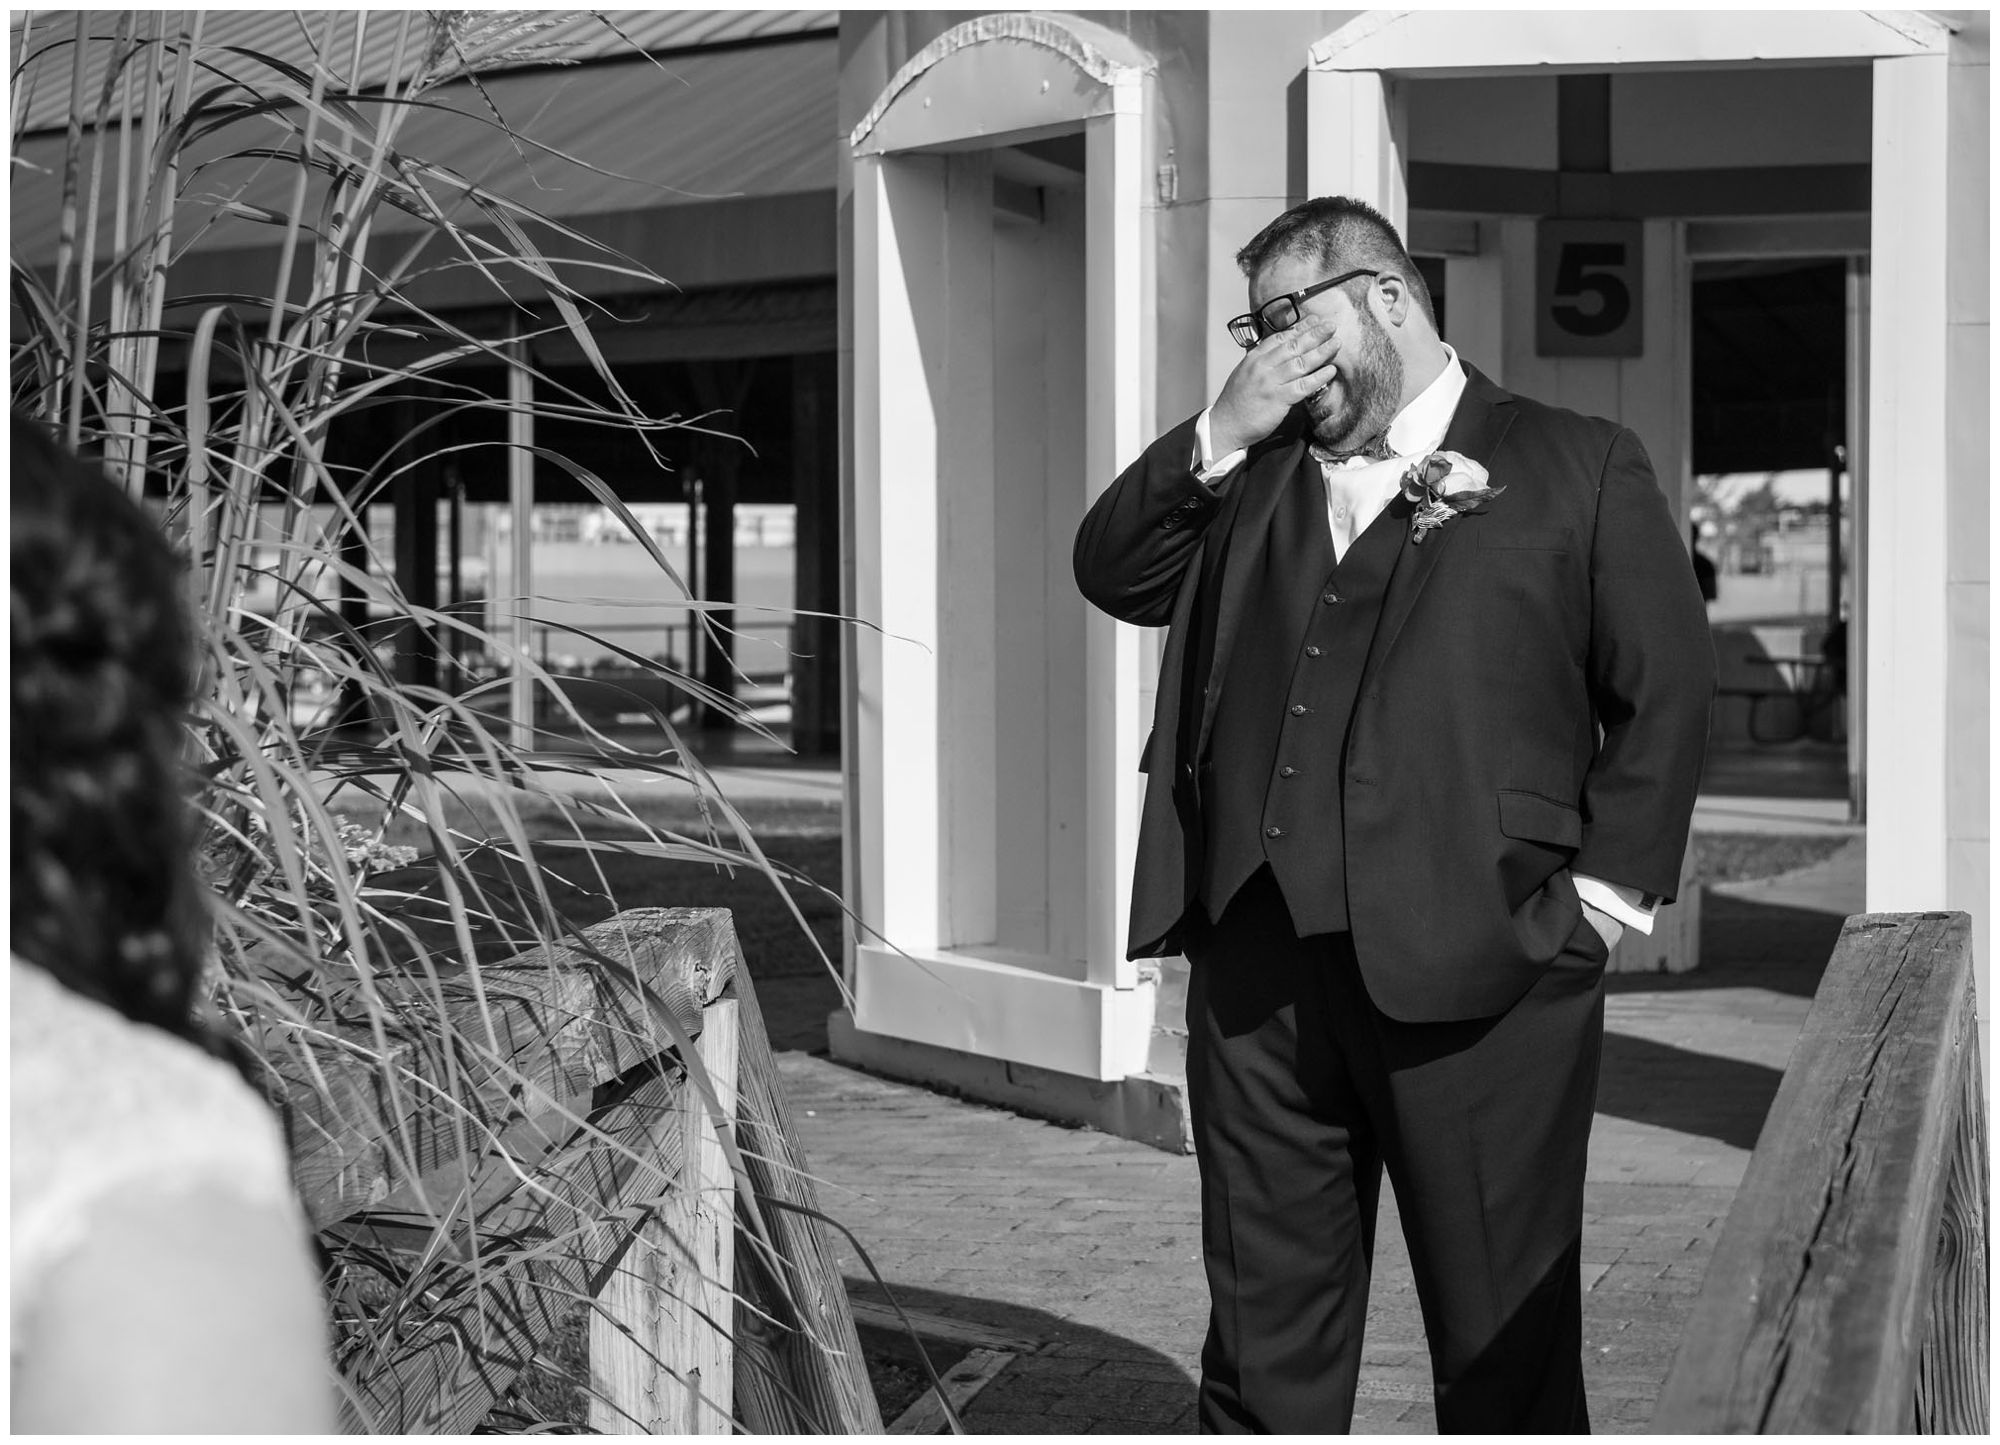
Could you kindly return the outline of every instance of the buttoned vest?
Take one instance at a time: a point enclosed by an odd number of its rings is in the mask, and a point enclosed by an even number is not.
[[[1376,517],[1336,564],[1326,511],[1326,489],[1318,463],[1306,455],[1272,513],[1269,535],[1253,566],[1215,712],[1203,769],[1202,799],[1207,843],[1201,899],[1213,919],[1260,866],[1270,863],[1299,936],[1348,929],[1341,786],[1344,753],[1361,677],[1407,527],[1409,506],[1398,497]]]

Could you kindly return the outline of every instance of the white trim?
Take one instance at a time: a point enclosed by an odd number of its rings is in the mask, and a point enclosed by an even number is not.
[[[1001,12],[982,15],[943,33],[900,67],[849,136],[849,145],[861,153],[885,116],[922,76],[960,54],[996,41],[1016,41],[1045,50],[1064,59],[1100,87],[1115,91],[1152,68],[1150,60],[1123,34],[1075,17],[1044,12]]]
[[[991,316],[953,315],[962,302],[978,310],[983,266],[971,233],[992,224],[971,193],[948,203],[952,177],[978,167],[990,150],[1041,135],[1082,132],[1084,142],[1082,475],[1076,513],[1143,448],[1153,423],[1149,301],[1152,282],[1147,59],[1124,37],[1066,16],[986,15],[948,32],[898,71],[854,135],[854,491],[856,613],[882,627],[856,635],[854,810],[860,927],[855,949],[856,1026],[865,1031],[1109,1081],[1145,1070],[1155,991],[1123,953],[1140,812],[1141,664],[1147,641],[1138,630],[1091,613],[1083,629],[1083,692],[1063,743],[1073,750],[1082,853],[1073,903],[1049,920],[1049,956],[994,958],[965,945],[988,929],[994,866],[939,793],[950,767],[993,765],[992,716],[972,728],[947,697],[940,650],[952,637],[980,631],[939,617],[952,602],[945,488],[981,485],[969,471],[943,476],[937,441],[958,407],[972,418],[991,383]]]
[[[854,1023],[867,1032],[1105,1082],[1146,1072],[1157,987],[1151,979],[1128,989],[1056,976],[1043,971],[958,952],[933,950],[908,955],[869,944],[856,949]]]
[[[1948,60],[1940,55],[1874,62],[1871,275],[1869,329],[1867,477],[1874,492],[1867,512],[1867,725],[1865,766],[1868,794],[1866,905],[1869,911],[1939,910],[1947,904],[1949,690],[1947,437]]]
[[[881,385],[883,375],[922,373],[922,344],[908,284],[910,269],[937,271],[942,265],[942,205],[927,206],[909,197],[898,207],[894,192],[915,190],[933,176],[941,191],[943,161],[933,158],[857,158],[855,168],[855,351],[874,362],[854,369],[856,614],[881,625],[854,633],[859,772],[874,788],[855,800],[862,919],[917,947],[934,944],[938,928],[936,887],[910,886],[936,877],[938,837],[936,668],[935,451],[937,424],[933,396],[922,387],[907,395]],[[885,707],[891,696],[912,699],[911,705]]]
[[[1375,71],[1406,72],[1535,70],[1636,64],[1706,66],[1744,62],[1773,63],[1882,58],[1945,53],[1953,27],[1929,14],[1915,11],[1637,11],[1611,7],[1558,11],[1368,11],[1309,46],[1309,72]]]
[[[1306,74],[1307,139],[1306,192],[1313,196],[1345,195],[1368,202],[1404,235],[1408,231],[1407,142],[1407,88],[1384,74],[1325,70]]]
[[[1145,179],[1143,115],[1134,107],[1086,122],[1087,171],[1086,214],[1086,475],[1092,479],[1092,495],[1139,455],[1146,444],[1151,371],[1143,343]],[[1137,985],[1137,967],[1124,948],[1142,802],[1138,765],[1146,719],[1140,715],[1140,630],[1091,610],[1086,623],[1087,686],[1088,900],[1087,970],[1092,982],[1127,990]]]

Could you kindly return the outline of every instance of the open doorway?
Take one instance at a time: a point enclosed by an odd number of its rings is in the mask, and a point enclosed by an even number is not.
[[[1692,287],[1690,462],[1697,489],[1690,508],[1691,540],[1708,605],[1722,683],[1713,718],[1705,793],[1838,799],[1849,796],[1849,625],[1854,602],[1853,495],[1848,457],[1848,260],[1776,257],[1696,262]]]

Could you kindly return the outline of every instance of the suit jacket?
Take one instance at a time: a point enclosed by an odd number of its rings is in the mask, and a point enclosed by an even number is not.
[[[1582,919],[1570,869],[1674,898],[1703,759],[1716,672],[1703,601],[1674,519],[1636,436],[1618,425],[1510,395],[1468,366],[1468,383],[1442,445],[1484,463],[1502,494],[1414,543],[1404,537],[1364,669],[1343,759],[1344,854],[1354,948],[1372,998],[1388,1015],[1407,1020],[1465,1019],[1502,1013],[1562,951]],[[1077,584],[1092,604],[1129,623],[1170,628],[1160,673],[1132,903],[1129,956],[1180,952],[1205,848],[1198,776],[1233,638],[1248,625],[1242,601],[1281,488],[1304,452],[1303,417],[1297,412],[1213,493],[1193,476],[1194,417],[1163,435],[1098,498],[1080,526],[1073,557]]]

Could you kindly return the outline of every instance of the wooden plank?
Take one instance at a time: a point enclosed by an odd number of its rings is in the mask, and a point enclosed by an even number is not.
[[[633,1238],[633,1223],[619,1212],[661,1197],[679,1180],[685,1156],[679,1131],[659,1131],[657,1119],[681,1114],[685,1080],[677,1065],[668,1065],[643,1082],[628,1098],[607,1108],[575,1142],[546,1161],[533,1189],[516,1190],[505,1202],[438,1241],[435,1226],[423,1219],[354,1217],[337,1228],[380,1249],[388,1262],[432,1254],[462,1265],[456,1275],[433,1267],[429,1306],[408,1328],[374,1334],[375,1352],[338,1361],[349,1391],[343,1407],[343,1429],[386,1433],[468,1433],[578,1301],[594,1296]]]
[[[449,1058],[440,1052],[441,1029],[414,1027],[383,1045],[363,1028],[348,1029],[309,1044],[319,1077],[298,1057],[299,1033],[269,1040],[260,1052],[277,1063],[290,1104],[294,1178],[310,1221],[318,1228],[365,1208],[379,1207],[393,1194],[480,1146],[483,1137],[537,1115],[581,1114],[594,1088],[672,1046],[674,1027],[692,1035],[704,1007],[723,992],[735,968],[734,924],[726,909],[644,909],[627,911],[584,932],[592,947],[619,962],[608,968],[572,946],[537,949],[478,970],[485,1004],[471,995],[469,981],[454,982],[444,1010],[459,1047]],[[410,1012],[434,1015],[438,1006],[411,982]],[[400,1082],[391,1090],[379,1053]]]
[[[735,1182],[712,1109],[691,1085],[681,1093],[681,1110],[658,1121],[694,1166],[639,1230],[633,1246],[607,1280],[590,1321],[591,1427],[600,1433],[729,1434],[732,1427],[733,1230]],[[724,998],[707,1009],[698,1052],[726,1120],[736,1109],[737,1002]]]
[[[1987,1434],[1989,1429],[1989,1266],[1987,1247],[1989,1196],[1986,1114],[1978,1052],[1968,1048],[1965,1052],[1956,1126],[1953,1131],[1944,1209],[1939,1234],[1928,1333],[1920,1359],[1916,1410],[1918,1431],[1928,1434]]]
[[[939,1378],[952,1415],[960,1415],[973,1398],[1016,1356],[1010,1351],[975,1348]],[[928,1390],[887,1428],[890,1435],[912,1435],[933,1434],[946,1427],[949,1418],[936,1389]]]
[[[899,1313],[895,1306],[870,1300],[850,1298],[850,1306],[858,1328],[879,1330],[902,1338],[912,1333],[925,1340],[937,1340],[964,1347],[1006,1351],[1017,1355],[1034,1353],[1042,1343],[987,1326],[906,1307]]]
[[[1975,1036],[1968,917],[1961,913],[1857,914],[1843,930],[1727,1221],[1655,1412],[1653,1430],[1664,1432],[1908,1432],[1915,1424],[1917,1360],[1929,1326],[1930,1294],[1967,1053]]]
[[[586,932],[591,946],[622,961],[608,968],[577,949],[540,950],[481,970],[489,1008],[452,1019],[461,1030],[494,1024],[489,1055],[467,1115],[500,1132],[501,1148],[474,1130],[439,1125],[439,1107],[403,1116],[403,1134],[427,1140],[428,1172],[392,1179],[410,1156],[393,1159],[381,1110],[372,1120],[384,1130],[370,1144],[367,1115],[342,1120],[345,1142],[384,1166],[369,1185],[374,1207],[357,1209],[335,1189],[317,1196],[328,1228],[377,1250],[389,1272],[428,1260],[427,1296],[413,1324],[376,1338],[376,1354],[343,1358],[345,1427],[454,1434],[472,1429],[578,1301],[596,1295],[626,1253],[648,1205],[674,1190],[690,1152],[683,1128],[660,1129],[659,1119],[687,1117],[685,1072],[667,1050],[674,1040],[720,1030],[719,1059],[734,1051],[734,1010],[714,1000],[732,981],[738,963],[733,923],[726,910],[636,910]],[[468,1080],[465,1058],[418,1062],[412,1050],[400,1062],[437,1086]],[[593,1093],[606,1084],[623,1092],[592,1110]],[[306,1139],[295,1146],[295,1162],[314,1145]],[[560,1090],[570,1113],[554,1108]],[[440,1065],[458,1065],[455,1081]],[[463,1266],[455,1276],[440,1260]]]
[[[737,977],[740,1051],[736,1139],[774,1256],[740,1220],[746,1206],[738,1202],[735,1396],[744,1425],[751,1433],[882,1433],[882,1421],[867,1374],[855,1324],[825,1226],[803,1210],[819,1212],[818,1196],[777,1071],[751,978],[745,969]]]

